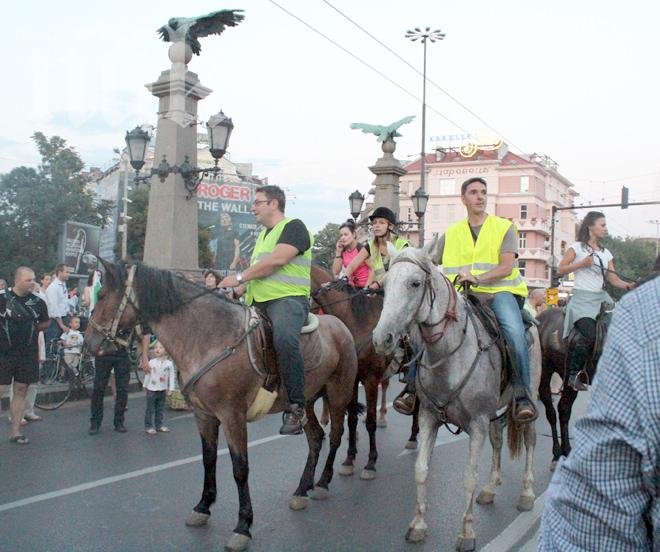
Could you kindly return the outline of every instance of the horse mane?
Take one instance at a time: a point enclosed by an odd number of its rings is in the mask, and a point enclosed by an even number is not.
[[[351,309],[353,315],[358,321],[369,314],[373,308],[373,303],[372,301],[373,295],[379,292],[367,293],[361,288],[357,288],[350,285],[346,279],[343,278],[333,281],[325,285],[321,290],[331,290],[345,293],[349,296]]]

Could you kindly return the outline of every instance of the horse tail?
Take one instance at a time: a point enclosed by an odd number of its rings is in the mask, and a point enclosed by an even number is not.
[[[515,459],[519,457],[522,451],[523,445],[523,439],[524,435],[522,429],[522,424],[514,420],[513,415],[513,409],[509,408],[507,416],[507,439],[509,451],[511,459]]]
[[[351,401],[347,407],[347,414],[354,414],[358,416],[366,412],[366,407],[364,404],[357,401]]]

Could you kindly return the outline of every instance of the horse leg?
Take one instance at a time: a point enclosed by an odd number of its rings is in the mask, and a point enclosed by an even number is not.
[[[314,476],[325,433],[319,423],[314,411],[314,404],[311,402],[306,405],[306,411],[308,420],[304,427],[304,431],[308,442],[308,455],[306,464],[298,486],[288,506],[293,510],[301,510],[307,507],[308,501],[308,492],[314,488]]]
[[[497,486],[501,485],[501,456],[503,441],[504,417],[492,421],[489,425],[489,437],[492,449],[492,458],[490,475],[488,485],[487,483],[477,497],[476,502],[481,505],[493,504]]]
[[[387,411],[387,392],[389,385],[389,379],[385,379],[380,382],[381,392],[381,399],[378,419],[377,422],[377,427],[387,427],[387,421],[386,417]]]
[[[419,405],[413,413],[412,418],[411,433],[407,442],[406,443],[404,448],[410,450],[415,450],[417,447],[417,438],[419,431]]]
[[[553,470],[562,453],[557,430],[557,420],[556,411],[552,400],[551,387],[550,388],[553,370],[542,370],[541,378],[539,388],[539,397],[544,406],[547,419],[551,429],[553,446],[552,450],[553,458],[550,467],[551,471]]]
[[[427,525],[424,519],[426,511],[426,481],[428,476],[429,466],[435,443],[439,426],[438,421],[428,409],[421,407],[419,412],[420,428],[420,446],[417,458],[415,464],[415,479],[417,492],[416,505],[416,512],[414,517],[410,524],[405,537],[408,542],[421,542],[426,537]]]
[[[354,472],[354,463],[357,452],[357,437],[356,433],[357,429],[358,413],[358,380],[356,379],[351,402],[347,408],[348,416],[349,443],[346,458],[339,470],[338,474],[345,476],[351,476]]]
[[[225,546],[225,550],[236,551],[241,551],[247,548],[251,540],[250,528],[253,521],[253,514],[248,481],[249,469],[247,449],[247,424],[245,418],[237,416],[235,412],[222,418],[228,420],[223,426],[232,462],[234,480],[238,489],[239,507],[238,522],[229,540]]]
[[[573,403],[577,397],[577,392],[565,384],[558,406],[559,421],[561,440],[561,451],[563,455],[567,457],[570,454],[571,448],[569,436],[569,423],[571,415]]]
[[[193,509],[185,520],[185,524],[189,526],[201,526],[207,524],[210,514],[210,506],[215,502],[217,494],[216,474],[218,436],[219,421],[216,418],[196,416],[196,421],[200,435],[202,444],[202,452],[204,472],[204,483],[202,496],[199,502]]]
[[[311,497],[318,500],[327,498],[329,484],[333,476],[333,466],[337,451],[340,445],[344,429],[344,414],[346,410],[345,400],[337,393],[332,385],[328,385],[328,400],[330,407],[331,429],[330,428],[329,442],[330,446],[325,466]]]
[[[535,499],[535,495],[533,485],[534,481],[533,470],[533,457],[536,444],[536,431],[534,422],[530,422],[523,425],[523,436],[526,452],[525,463],[525,467],[523,479],[523,490],[518,500],[517,509],[520,511],[530,511],[533,507]]]
[[[466,502],[466,508],[463,517],[462,530],[458,537],[456,549],[461,552],[473,551],[476,547],[476,536],[473,527],[473,503],[474,493],[478,478],[478,461],[486,436],[488,429],[489,420],[486,416],[482,416],[474,420],[470,425],[469,438],[469,461],[464,473],[464,487]]]
[[[322,404],[322,412],[320,422],[321,425],[325,428],[328,424],[330,420],[328,401],[326,397],[323,397]]]
[[[378,381],[372,377],[368,377],[364,385],[367,407],[367,414],[365,423],[369,438],[369,451],[368,462],[359,477],[364,480],[373,480],[376,476],[376,470],[375,466],[378,455],[376,443],[376,429],[377,427],[376,420],[378,393]]]

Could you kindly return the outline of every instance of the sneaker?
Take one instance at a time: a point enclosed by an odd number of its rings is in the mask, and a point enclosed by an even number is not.
[[[415,393],[409,393],[405,395],[398,397],[394,400],[392,405],[395,410],[401,414],[406,415],[413,415],[415,408],[417,399]]]
[[[123,423],[117,423],[114,428],[115,430],[116,431],[120,433],[126,433],[127,431],[127,430]]]
[[[152,428],[146,428],[144,432],[150,435],[156,435],[157,432],[156,429]]]
[[[518,422],[524,423],[529,422],[536,420],[538,414],[536,409],[532,403],[526,397],[521,399],[517,399],[515,403],[515,410],[513,416],[514,420]]]
[[[165,426],[160,426],[162,427],[157,428],[157,432],[160,432],[165,433],[170,432],[170,430],[169,428]]]
[[[95,424],[92,424],[89,429],[88,432],[89,435],[97,435],[100,431],[100,426]]]
[[[297,435],[303,433],[303,428],[307,421],[307,417],[304,408],[295,404],[290,406],[290,410],[283,413],[283,424],[279,431],[280,435]]]

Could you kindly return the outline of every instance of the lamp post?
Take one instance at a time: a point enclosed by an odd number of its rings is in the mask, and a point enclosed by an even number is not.
[[[418,219],[419,235],[419,241],[418,246],[421,247],[424,242],[423,230],[424,226],[424,217],[429,198],[429,195],[420,186],[411,197],[411,200],[413,205],[413,209]]]
[[[425,136],[426,102],[426,71],[427,49],[427,41],[436,42],[444,39],[445,34],[438,29],[432,31],[430,27],[426,27],[423,31],[418,27],[413,30],[408,30],[405,36],[413,42],[420,40],[423,45],[423,87],[422,110],[422,133],[421,156],[420,181],[420,189],[425,193]],[[419,221],[419,246],[421,247],[424,243],[424,221],[422,216]]]
[[[362,207],[364,202],[365,196],[357,190],[350,194],[348,198],[349,202],[349,206],[351,214],[356,222],[362,210]]]
[[[657,259],[660,249],[660,219],[654,219],[656,220],[651,220],[647,221],[648,223],[657,225],[656,226],[656,257]]]

